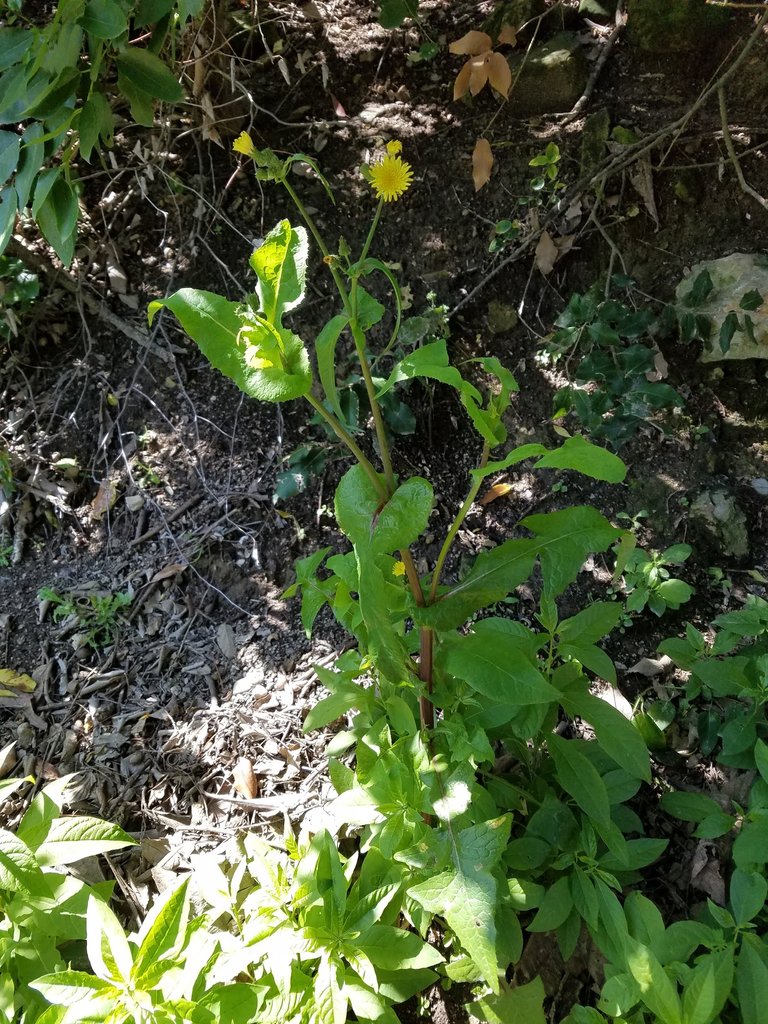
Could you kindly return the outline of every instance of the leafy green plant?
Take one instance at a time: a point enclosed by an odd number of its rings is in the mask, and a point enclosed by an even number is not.
[[[28,270],[21,260],[0,256],[0,342],[6,342],[13,336],[18,335],[19,318],[31,308],[39,293],[39,283],[37,275]],[[0,486],[2,483],[2,470],[0,470]]]
[[[583,924],[598,936],[609,935],[622,886],[658,856],[666,843],[645,837],[639,819],[625,804],[651,775],[646,747],[634,724],[589,691],[589,672],[615,682],[615,670],[598,643],[615,625],[622,610],[612,602],[595,602],[576,615],[561,620],[557,603],[590,552],[605,550],[623,534],[592,507],[579,507],[526,517],[517,536],[483,554],[457,579],[442,581],[451,547],[485,478],[530,459],[535,468],[573,469],[597,479],[619,482],[626,471],[618,457],[575,435],[555,449],[527,443],[491,461],[491,452],[507,440],[503,416],[518,384],[497,359],[470,360],[498,383],[485,395],[449,361],[444,339],[432,340],[397,357],[380,386],[371,372],[367,335],[378,333],[383,352],[391,353],[397,333],[399,290],[387,267],[368,254],[383,207],[406,192],[412,174],[395,144],[364,173],[380,201],[360,257],[353,260],[345,245],[332,252],[290,184],[291,157],[284,162],[241,136],[234,148],[252,157],[258,178],[284,185],[314,237],[339,293],[342,310],[320,333],[311,351],[285,320],[303,297],[308,253],[306,232],[283,220],[249,260],[257,276],[256,293],[240,303],[188,288],[150,304],[150,319],[168,307],[212,363],[247,394],[270,402],[304,398],[356,459],[337,486],[335,517],[352,550],[331,554],[329,547],[297,560],[297,580],[285,596],[301,596],[301,619],[308,633],[325,603],[358,644],[339,658],[334,670],[316,668],[329,693],[310,711],[304,728],[316,729],[350,717],[329,743],[329,771],[338,795],[325,810],[333,837],[356,831],[365,870],[402,887],[401,921],[425,937],[438,921],[450,960],[438,969],[452,979],[475,982],[510,1009],[520,1009],[528,995],[502,985],[499,978],[521,955],[524,931],[556,931],[564,953],[574,948]],[[426,529],[433,505],[432,485],[423,477],[400,480],[395,473],[380,403],[395,388],[418,377],[454,387],[483,447],[467,493],[430,572],[420,575],[411,548]],[[313,920],[333,935],[336,991],[348,964],[380,998],[383,988],[376,961],[344,941],[344,892],[350,880],[333,842],[321,832],[322,856],[339,882],[325,884]],[[378,471],[349,429],[336,380],[337,345],[348,330],[370,407],[383,471]],[[542,581],[536,628],[491,613],[537,567]],[[376,332],[385,312],[362,288],[364,278],[382,272],[393,287],[396,331]],[[596,740],[565,739],[552,731],[561,716],[584,719],[594,728]],[[493,749],[505,749],[507,767],[499,770]],[[283,974],[283,997],[290,997],[290,978]],[[319,938],[311,948],[323,963]],[[353,767],[340,757],[353,749]]]
[[[535,176],[529,181],[528,192],[518,198],[517,203],[522,218],[529,218],[532,211],[551,206],[556,201],[558,193],[567,186],[559,177],[559,163],[561,156],[559,148],[554,142],[550,142],[542,153],[536,155],[529,162],[529,166],[536,169]],[[509,219],[503,218],[495,223],[493,236],[489,244],[489,253],[496,253],[518,238],[524,226],[520,218]]]
[[[0,124],[24,126],[22,132],[0,130],[0,254],[12,235],[17,214],[29,207],[41,232],[65,266],[72,261],[79,215],[78,188],[73,166],[76,155],[86,161],[113,142],[115,119],[111,103],[116,75],[118,92],[129,104],[132,118],[140,125],[152,126],[156,101],[179,102],[184,91],[160,54],[173,40],[175,30],[200,10],[202,0],[67,0],[56,5],[50,22],[39,26],[25,17],[24,9],[10,10],[0,33]]]
[[[38,594],[38,601],[49,602],[53,609],[54,622],[66,621],[80,632],[81,646],[89,646],[95,649],[100,649],[114,641],[122,621],[120,611],[131,604],[134,595],[130,592],[80,594],[78,593],[61,594],[49,587],[42,587]]]
[[[572,410],[592,437],[607,439],[617,450],[634,436],[640,427],[654,419],[658,411],[683,405],[680,395],[669,385],[658,379],[654,346],[639,340],[652,334],[658,322],[649,309],[634,309],[614,299],[607,298],[596,285],[586,293],[573,295],[564,311],[555,322],[557,329],[547,340],[544,357],[556,361],[564,359],[564,370],[575,382],[557,391],[554,397],[555,417],[564,417]],[[580,361],[574,370],[570,369],[571,360],[578,355]]]
[[[677,310],[680,338],[683,343],[689,343],[696,339],[706,341],[711,337],[714,327],[712,319],[708,314],[696,311],[700,306],[716,297],[716,290],[709,271],[704,269],[695,277],[687,294],[683,296],[681,305]],[[729,351],[734,335],[738,332],[745,334],[749,342],[756,344],[754,322],[750,313],[761,308],[765,300],[762,294],[755,288],[741,295],[738,310],[734,309],[727,313],[720,326],[717,340],[720,351],[724,354]]]
[[[41,977],[56,972],[66,972],[70,963],[84,961],[88,911],[91,905],[101,908],[112,892],[112,883],[100,883],[90,886],[62,869],[87,857],[118,850],[135,843],[119,826],[91,817],[61,815],[65,793],[72,776],[65,776],[46,786],[35,796],[15,831],[0,830],[0,1021],[28,1024],[45,1018],[46,1003],[36,985]],[[32,780],[28,779],[0,780],[0,801],[5,801]]]
[[[669,609],[676,610],[690,599],[694,593],[693,588],[682,580],[671,576],[668,567],[684,563],[693,551],[689,544],[675,544],[662,552],[648,551],[636,547],[627,559],[622,572],[622,587],[626,597],[625,608],[629,613],[642,611],[646,606],[657,616],[661,616]]]

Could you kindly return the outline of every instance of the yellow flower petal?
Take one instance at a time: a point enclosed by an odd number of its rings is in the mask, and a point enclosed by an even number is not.
[[[381,161],[371,166],[368,175],[369,181],[377,197],[387,202],[396,201],[409,188],[413,178],[413,173],[409,164],[398,156],[388,153]]]
[[[247,132],[242,132],[234,142],[232,147],[234,151],[242,154],[246,156],[252,156],[255,150],[254,144]]]
[[[405,564],[401,561],[396,561],[393,566],[392,572],[395,577],[401,577],[405,575],[406,569]]]
[[[387,143],[386,148],[388,154],[395,156],[399,154],[402,150],[402,143],[398,140],[394,140]]]

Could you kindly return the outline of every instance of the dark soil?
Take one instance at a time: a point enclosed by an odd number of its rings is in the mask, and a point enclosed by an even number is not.
[[[562,148],[561,177],[568,186],[582,178],[582,118],[562,128],[556,117],[516,118],[484,91],[472,103],[451,103],[452,82],[463,61],[442,47],[435,60],[414,64],[408,57],[427,37],[443,42],[481,25],[493,2],[421,0],[425,27],[386,31],[377,25],[373,5],[354,0],[317,4],[260,4],[261,26],[237,35],[240,13],[200,28],[203,55],[196,97],[152,133],[126,123],[104,168],[83,167],[85,222],[69,289],[50,273],[41,300],[2,354],[0,373],[0,446],[9,449],[16,486],[3,526],[8,565],[0,569],[0,666],[33,675],[37,688],[27,697],[0,699],[0,746],[13,742],[1,770],[44,778],[79,771],[78,808],[96,810],[183,850],[183,842],[207,843],[247,822],[270,822],[285,809],[297,820],[325,800],[321,737],[303,737],[300,722],[320,691],[310,665],[341,650],[347,640],[324,611],[310,641],[300,627],[297,603],[280,600],[296,558],[339,541],[332,514],[333,490],[348,462],[338,449],[302,495],[275,505],[272,492],[286,456],[306,440],[327,440],[296,402],[283,407],[253,403],[210,368],[170,315],[159,318],[143,345],[83,307],[83,294],[103,300],[131,334],[144,331],[146,304],[183,286],[202,287],[238,299],[252,286],[247,260],[253,245],[282,217],[297,219],[279,188],[260,185],[231,152],[231,140],[242,130],[280,153],[304,152],[316,159],[336,195],[335,207],[311,173],[296,186],[333,245],[341,233],[355,251],[365,238],[374,204],[357,168],[384,142],[397,137],[416,173],[413,188],[385,211],[374,253],[397,270],[414,314],[425,310],[428,295],[453,310],[474,288],[488,281],[450,321],[452,359],[494,354],[515,373],[521,389],[508,414],[510,442],[554,441],[551,397],[564,378],[535,358],[569,296],[622,269],[638,283],[635,298],[661,310],[687,267],[734,251],[766,252],[768,211],[740,189],[724,147],[716,100],[650,156],[658,225],[626,172],[607,181],[597,217],[588,220],[589,190],[572,249],[545,278],[529,251],[494,275],[500,257],[487,253],[495,221],[512,216],[532,174],[527,162],[553,139]],[[619,668],[619,687],[630,701],[652,683],[627,671],[689,620],[701,627],[751,592],[765,597],[768,551],[768,501],[749,482],[768,475],[766,362],[702,364],[672,336],[660,342],[671,382],[686,400],[679,415],[648,424],[620,453],[630,467],[626,485],[600,485],[575,475],[516,473],[507,496],[472,509],[447,568],[448,578],[481,549],[511,536],[527,513],[589,502],[609,516],[646,510],[638,540],[651,549],[688,539],[695,551],[683,574],[697,589],[690,604],[659,619],[646,612],[605,644]],[[611,122],[645,135],[682,116],[752,27],[743,11],[711,52],[654,56],[619,41],[597,82],[586,113],[607,109]],[[396,439],[396,472],[426,474],[436,487],[436,511],[416,562],[426,571],[463,496],[480,449],[460,404],[447,390],[412,385],[405,396],[416,417],[415,433]],[[718,486],[733,494],[746,515],[750,554],[734,559],[689,525],[688,508],[700,490]],[[114,617],[112,634],[89,646],[81,616],[55,621],[55,605],[37,597],[44,586],[89,606],[90,595],[132,594],[132,603]],[[765,100],[744,73],[729,91],[729,119],[740,150],[764,146],[768,137]],[[335,311],[329,279],[314,252],[307,300],[294,317],[294,329],[310,339]],[[690,899],[684,865],[694,849],[681,841],[674,847],[675,876],[659,865],[656,898],[674,914]],[[605,594],[613,566],[600,556],[565,598],[564,615]],[[475,140],[485,132],[495,145],[496,165],[489,185],[474,192],[470,159]],[[768,196],[767,150],[758,148],[742,161],[751,187]],[[558,16],[593,47],[591,28],[574,3]],[[523,586],[511,611],[527,620],[535,614],[536,594]],[[518,313],[516,327],[498,330],[498,303]],[[21,241],[41,258],[44,249],[24,225]],[[244,758],[251,763],[252,786],[237,782]],[[214,105],[215,122],[201,120],[203,95]],[[720,568],[726,582],[712,586],[710,568]]]

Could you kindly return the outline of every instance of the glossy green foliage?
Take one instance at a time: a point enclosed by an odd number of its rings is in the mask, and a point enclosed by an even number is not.
[[[73,258],[79,214],[77,181],[71,169],[76,153],[87,162],[113,143],[115,120],[112,107],[116,89],[129,102],[133,119],[139,124],[152,127],[157,100],[173,103],[183,100],[183,90],[162,54],[173,32],[201,10],[200,0],[68,0],[56,5],[48,24],[30,24],[11,10],[0,30],[0,125],[20,125],[21,131],[0,130],[0,254],[12,235],[17,215],[29,207],[43,236],[66,266]],[[135,44],[138,35],[150,38],[146,48]]]

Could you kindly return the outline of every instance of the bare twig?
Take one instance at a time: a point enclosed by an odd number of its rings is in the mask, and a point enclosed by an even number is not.
[[[724,142],[742,192],[756,200],[764,209],[768,209],[768,201],[747,183],[730,133],[727,114],[725,92],[721,86],[718,90],[718,99]]]
[[[605,64],[615,44],[621,35],[626,24],[626,14],[624,10],[624,0],[619,0],[616,9],[614,26],[608,37],[602,45],[600,53],[595,62],[585,87],[584,91],[571,110],[564,116],[560,122],[561,127],[569,124],[580,117],[590,99],[595,86]]]

